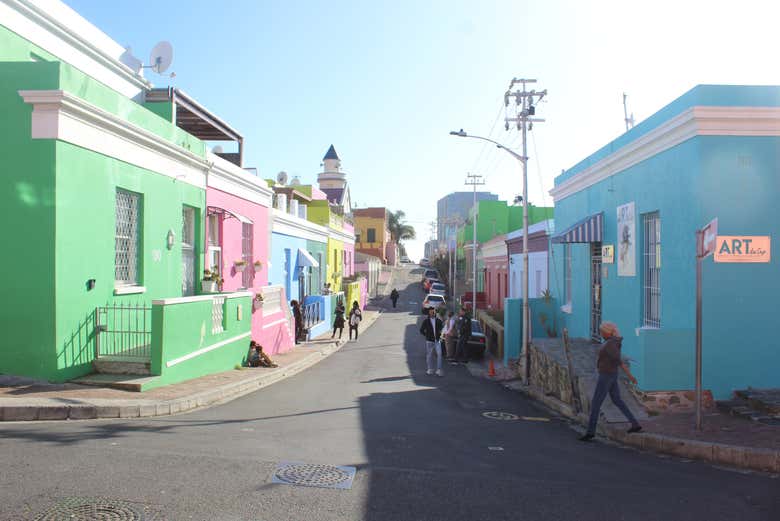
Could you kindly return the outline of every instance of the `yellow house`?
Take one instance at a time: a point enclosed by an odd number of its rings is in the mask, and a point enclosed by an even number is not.
[[[353,209],[353,214],[355,222],[355,232],[356,240],[355,247],[356,251],[379,258],[384,264],[388,264],[388,245],[391,241],[389,229],[389,212],[385,207],[378,208]]]
[[[309,204],[307,216],[309,220],[328,228],[327,253],[326,282],[330,282],[332,291],[341,291],[343,277],[350,277],[354,275],[354,227],[334,210],[326,200],[314,200]]]

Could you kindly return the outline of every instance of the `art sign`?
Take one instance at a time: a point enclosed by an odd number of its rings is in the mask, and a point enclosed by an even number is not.
[[[635,205],[633,201],[617,207],[618,259],[618,276],[636,276],[636,271],[635,250],[636,246],[635,225]]]
[[[601,260],[603,264],[610,264],[614,263],[614,245],[603,245],[601,249]]]
[[[769,236],[717,236],[715,242],[714,261],[721,263],[766,263],[770,262],[771,254],[771,241]]]

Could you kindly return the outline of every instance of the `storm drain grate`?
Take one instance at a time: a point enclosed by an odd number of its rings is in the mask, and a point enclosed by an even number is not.
[[[272,482],[277,483],[313,487],[343,489],[351,489],[356,471],[355,467],[318,464],[309,464],[297,462],[280,463],[273,475]]]
[[[482,413],[483,417],[491,419],[509,421],[515,420],[519,420],[520,418],[519,416],[511,413],[496,411],[490,411]]]
[[[71,497],[64,499],[34,519],[37,521],[152,521],[152,518],[145,515],[143,506],[125,501],[106,498]]]

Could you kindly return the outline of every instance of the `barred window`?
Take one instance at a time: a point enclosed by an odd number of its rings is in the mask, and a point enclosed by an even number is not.
[[[183,206],[182,213],[182,233],[181,238],[182,260],[182,296],[188,296],[194,295],[195,291],[195,209],[187,206]]]
[[[246,264],[243,272],[242,273],[242,284],[244,288],[251,288],[253,285],[254,274],[253,257],[253,225],[250,223],[242,223],[242,260],[244,260]]]
[[[660,217],[658,212],[643,215],[643,261],[644,266],[643,275],[643,325],[647,327],[660,328],[661,319],[661,295],[660,280],[661,258]]]
[[[118,189],[116,193],[115,253],[115,285],[120,286],[139,285],[138,268],[139,262],[140,194]]]
[[[572,265],[571,244],[565,244],[564,247],[565,280],[565,299],[566,305],[571,306],[572,302]]]

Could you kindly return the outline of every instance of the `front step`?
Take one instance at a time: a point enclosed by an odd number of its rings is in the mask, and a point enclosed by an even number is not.
[[[151,375],[150,365],[150,359],[144,358],[109,356],[96,358],[92,363],[96,373],[115,375],[127,375],[146,376]]]
[[[100,374],[94,373],[71,381],[73,383],[92,386],[105,387],[135,392],[142,392],[147,388],[160,377],[154,376],[131,375],[123,374]]]

